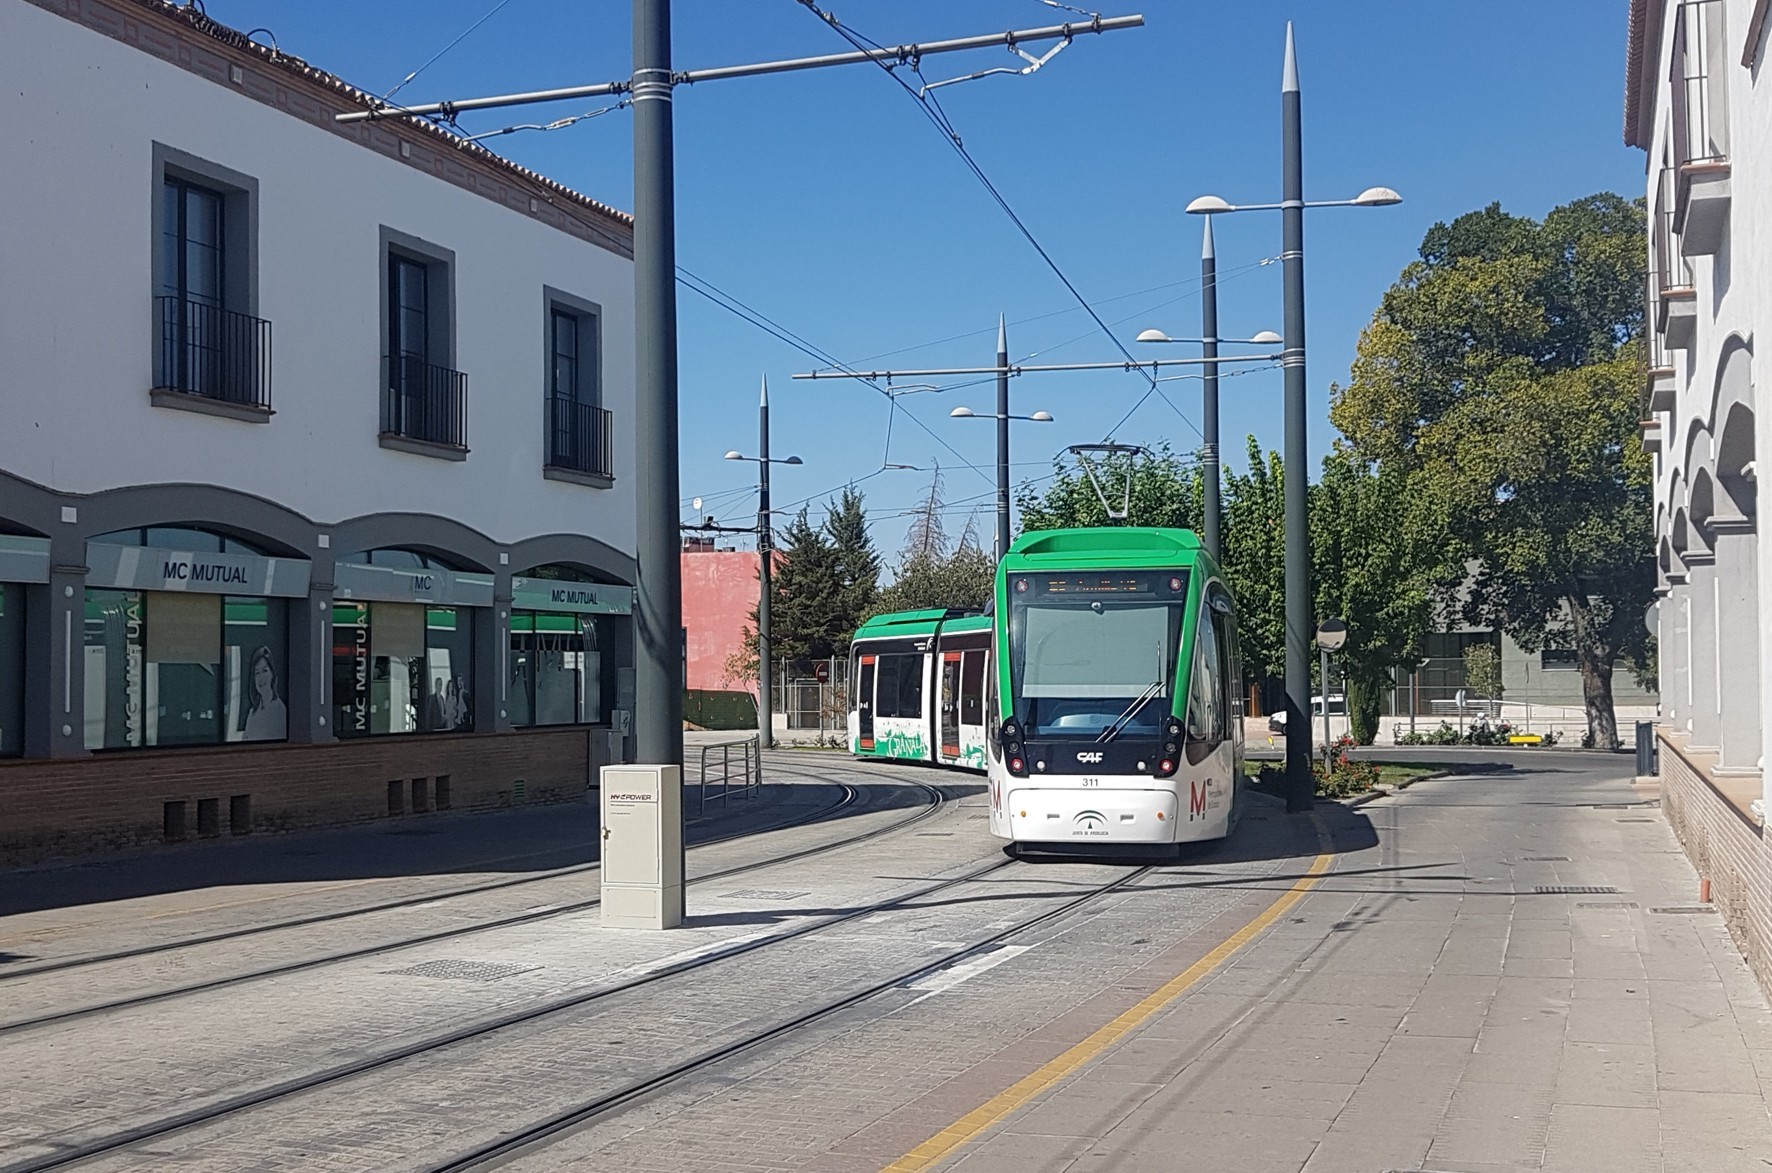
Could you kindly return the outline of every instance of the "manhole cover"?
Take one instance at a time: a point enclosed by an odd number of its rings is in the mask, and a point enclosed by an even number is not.
[[[485,982],[495,981],[541,968],[531,965],[502,964],[465,960],[447,959],[426,962],[404,969],[390,972],[396,976],[426,977]]]
[[[1522,862],[1570,862],[1570,857],[1562,856],[1548,856],[1522,857]]]
[[[1535,894],[1615,894],[1619,890],[1614,886],[1591,886],[1570,885],[1566,886],[1535,886],[1534,890]]]
[[[1575,907],[1579,909],[1635,909],[1639,907],[1638,903],[1626,901],[1607,901],[1603,902],[1576,902]]]
[[[1683,906],[1651,907],[1650,912],[1657,914],[1708,914],[1717,911],[1714,905],[1708,906]]]
[[[748,889],[723,894],[719,898],[729,900],[756,900],[779,901],[795,899],[809,894],[804,891],[769,890],[765,889]]]

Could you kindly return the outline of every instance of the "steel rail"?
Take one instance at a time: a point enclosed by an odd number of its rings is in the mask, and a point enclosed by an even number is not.
[[[601,898],[591,898],[388,942],[300,960],[245,973],[216,978],[0,1024],[0,1036],[127,1009],[132,1009],[194,994],[218,990],[433,943],[566,916],[600,907]],[[935,800],[908,817],[887,826],[760,861],[729,867],[689,880],[692,886],[802,860],[890,835],[933,817],[947,802],[938,788],[922,783],[912,783],[932,793]],[[695,845],[699,847],[758,834],[754,832]],[[813,825],[810,817],[803,822],[777,826],[776,831],[800,825]]]

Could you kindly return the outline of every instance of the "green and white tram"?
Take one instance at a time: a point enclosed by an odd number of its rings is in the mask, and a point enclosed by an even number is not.
[[[1121,527],[1024,533],[999,564],[990,614],[926,611],[876,617],[858,631],[851,659],[850,743],[855,754],[982,768],[989,778],[991,831],[1012,843],[1063,849],[1094,843],[1174,844],[1223,838],[1239,814],[1243,772],[1242,683],[1233,600],[1216,567],[1191,531]]]

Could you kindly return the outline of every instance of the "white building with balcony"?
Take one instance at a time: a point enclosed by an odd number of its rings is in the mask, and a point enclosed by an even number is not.
[[[370,96],[302,61],[165,0],[0,0],[0,208],[0,691],[0,861],[120,844],[583,794],[599,730],[620,729],[632,704],[633,479],[632,218],[423,121],[395,117],[341,128],[333,115],[366,107]]]
[[[1654,457],[1660,598],[1657,613],[1662,710],[1660,765],[1663,807],[1764,982],[1772,983],[1772,847],[1763,840],[1772,729],[1763,709],[1772,692],[1772,548],[1758,540],[1756,452],[1769,444],[1772,413],[1757,395],[1772,334],[1772,80],[1768,62],[1769,0],[1631,0],[1624,139],[1646,152],[1650,247],[1643,436]]]

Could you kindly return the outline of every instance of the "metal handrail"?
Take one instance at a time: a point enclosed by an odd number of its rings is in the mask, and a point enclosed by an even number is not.
[[[384,356],[386,392],[383,405],[382,430],[385,434],[459,448],[466,448],[466,374],[428,362],[422,356],[401,354]]]
[[[709,788],[715,782],[719,783],[718,800],[724,807],[732,796],[735,764],[737,769],[738,797],[748,800],[760,789],[762,782],[759,737],[753,737],[706,744],[700,747],[700,769],[697,796],[697,816],[703,813],[708,802]],[[717,776],[710,777],[711,765],[717,772]],[[711,760],[710,755],[718,752],[718,761]]]
[[[547,466],[583,473],[605,476],[613,476],[611,414],[607,409],[559,395],[550,395],[548,399],[548,439]]]
[[[271,322],[184,297],[160,296],[155,298],[160,330],[154,389],[169,390],[234,404],[269,409],[271,400]]]

